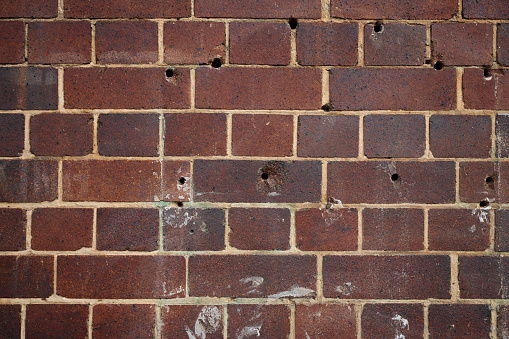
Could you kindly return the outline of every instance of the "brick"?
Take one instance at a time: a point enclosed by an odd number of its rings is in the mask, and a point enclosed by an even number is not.
[[[321,163],[316,161],[262,161],[220,160],[216,161],[206,160],[195,160],[194,165],[194,201],[228,202],[319,202],[321,191]]]
[[[276,18],[286,19],[291,18],[302,18],[317,19],[321,17],[321,6],[320,1],[316,0],[307,1],[303,0],[278,0],[272,1],[264,0],[260,1],[256,0],[249,0],[241,2],[233,0],[196,0],[194,8],[196,17],[227,18],[247,18],[251,19]]]
[[[161,314],[162,326],[161,333],[164,338],[181,339],[198,338],[223,339],[223,306],[217,305],[166,305],[161,308]]]
[[[365,338],[396,338],[422,338],[424,334],[424,313],[422,305],[418,304],[365,304],[362,311],[361,323],[362,325],[362,336]]]
[[[159,227],[159,212],[157,209],[145,208],[99,208],[97,211],[97,250],[122,251],[153,251],[158,249]]]
[[[328,194],[344,203],[427,203],[431,204],[450,203],[455,202],[455,167],[453,162],[395,162],[391,161],[383,162],[329,162],[328,167]]]
[[[459,256],[459,272],[458,276],[461,299],[508,299],[508,295],[509,285],[506,278],[509,272],[509,257],[499,256]]]
[[[165,68],[95,68],[69,68],[65,70],[64,79],[65,107],[72,109],[88,108],[105,109],[121,109],[180,108],[190,108],[190,77],[188,69],[174,69],[172,77],[165,79]]]
[[[489,157],[491,149],[491,117],[487,115],[433,115],[430,117],[429,136],[430,150],[435,158],[465,158],[469,157],[476,158]]]
[[[232,247],[243,250],[288,250],[290,247],[290,219],[291,217],[289,209],[269,208],[230,208],[228,215],[228,220],[230,232],[229,235],[229,242]]]
[[[26,249],[26,214],[24,210],[11,208],[0,208],[0,251],[16,251]],[[1,332],[0,337],[1,339]]]
[[[357,219],[357,209],[350,209],[339,208],[337,209],[307,209],[297,211],[295,216],[296,230],[296,238],[297,246],[300,250],[307,251],[352,251],[357,250],[357,238],[358,232]]]
[[[2,49],[0,52],[0,63],[21,63],[25,61],[25,24],[21,21],[2,21],[0,24],[0,45],[2,45]]]
[[[57,261],[58,265],[57,278],[57,295],[69,298],[116,299],[163,299],[183,297],[185,290],[185,261],[183,256],[94,256],[88,255],[86,256],[59,256]]]
[[[165,114],[165,137],[164,141],[165,149],[165,155],[176,156],[203,156],[226,155],[226,141],[227,137],[226,126],[226,115],[218,113],[187,113],[183,114],[177,113],[172,114]]]
[[[137,304],[99,304],[93,307],[93,323],[92,332],[93,338],[100,339],[109,338],[144,339],[149,339],[154,338],[155,316],[155,305]]]
[[[158,28],[156,22],[140,21],[108,22],[100,21],[96,23],[95,33],[96,53],[97,63],[102,64],[119,64],[156,63],[158,60]]]
[[[505,209],[499,209],[495,211],[495,250],[501,252],[509,252],[509,210]]]
[[[74,338],[84,338],[88,336],[88,327],[89,305],[57,304],[31,304],[27,305],[26,326],[26,337],[31,338],[53,338],[57,339]]]
[[[324,256],[323,261],[323,289],[325,297],[347,299],[427,299],[431,298],[444,299],[450,298],[450,258],[446,256],[433,256],[429,255],[415,256],[404,255],[402,256]]]
[[[218,58],[224,61],[225,55],[225,24],[220,22],[183,22],[176,21],[172,22],[166,22],[164,26],[164,62],[171,64],[202,64],[211,63],[213,59]]]
[[[501,162],[462,162],[459,166],[459,189],[460,201],[478,203],[482,201],[502,203],[509,202],[509,172],[509,163]]]
[[[308,68],[228,68],[224,67],[217,69],[206,67],[201,67],[196,70],[196,107],[211,109],[239,109],[250,110],[259,109],[290,110],[294,109],[305,110],[318,109],[321,105],[321,70]]]
[[[364,117],[364,153],[369,158],[414,158],[423,157],[426,145],[426,124],[424,115],[368,115]]]
[[[502,24],[497,24],[497,47],[496,51],[498,63],[504,66],[509,66],[509,24]]]
[[[370,66],[374,65],[393,66],[399,65],[416,66],[424,64],[426,56],[426,27],[422,25],[411,25],[403,23],[385,23],[380,26],[373,24],[367,24],[364,28],[364,64]]]
[[[489,76],[485,78],[483,69],[475,68],[465,68],[463,76],[463,97],[465,109],[479,109],[500,110],[509,109],[509,77],[506,77],[503,72],[498,71],[489,71]]]
[[[444,69],[438,72],[434,69],[414,68],[400,69],[344,68],[331,69],[330,88],[331,103],[334,110],[405,110],[409,111],[426,110],[451,110],[456,108],[456,77],[454,69]]]
[[[291,255],[286,256],[242,255],[215,255],[213,256],[190,256],[189,261],[189,296],[195,296],[253,298],[268,297],[272,299],[314,297],[316,287],[316,260],[315,256]]]
[[[21,305],[8,304],[6,305],[0,305],[0,327],[2,330],[0,333],[0,339],[21,339]]]
[[[498,338],[502,338],[507,337],[509,336],[509,307],[506,305],[501,305],[497,307],[497,330]]]
[[[24,123],[25,119],[23,114],[0,114],[0,156],[12,156],[16,157],[20,155],[23,151],[24,147],[24,132],[25,128]]]
[[[429,339],[442,338],[490,338],[491,315],[490,306],[483,304],[433,304],[429,306]]]
[[[290,331],[290,308],[286,305],[259,305],[246,304],[242,305],[228,305],[228,338],[246,338],[258,336],[265,338],[285,338],[289,337]]]
[[[177,208],[165,208],[163,211],[163,224],[164,250],[171,251],[202,251],[207,250],[211,251],[218,250],[223,250],[225,247],[224,239],[225,227],[225,212],[221,209],[205,209],[191,208],[187,209]]]
[[[0,256],[0,298],[46,298],[53,294],[53,270],[54,260],[53,256]]]
[[[2,6],[0,6],[0,18],[16,18],[20,17],[31,18],[53,18],[57,16],[58,8],[58,3],[53,0],[39,0],[35,1],[31,0],[2,0]]]
[[[0,110],[52,110],[57,109],[57,103],[58,99],[57,90],[57,69],[46,67],[0,67],[0,96],[2,99],[0,102]]]
[[[469,19],[485,19],[509,19],[509,9],[506,2],[503,0],[464,0],[462,8],[463,8],[463,17]]]
[[[230,22],[229,49],[230,57],[229,62],[233,64],[255,64],[278,65],[288,65],[290,62],[290,36],[291,29],[287,23],[264,22]]]
[[[157,161],[129,160],[114,160],[110,161],[94,160],[87,161],[63,161],[63,200],[68,201],[174,201],[190,200],[190,188],[188,180],[183,186],[178,181],[180,177],[190,178],[189,162],[167,161],[161,163]]]
[[[145,0],[134,2],[127,0],[117,0],[105,4],[102,0],[92,0],[85,2],[78,0],[70,0],[65,2],[64,7],[64,16],[68,18],[178,18],[189,17],[191,14],[191,3],[187,0],[162,0],[155,3],[151,1]]]
[[[498,158],[504,158],[509,157],[509,114],[497,114],[496,117],[496,139],[495,137],[496,149],[495,156]]]
[[[30,119],[30,150],[34,155],[53,156],[84,156],[93,152],[93,116],[90,114],[69,114],[51,113],[47,114],[34,115]]]
[[[353,339],[357,338],[356,333],[356,317],[353,305],[335,304],[297,304],[295,314],[296,338],[300,339],[315,338],[331,338],[338,337],[346,339]]]
[[[0,168],[2,168],[2,174],[0,177],[0,202],[11,202],[18,203],[52,201],[57,198],[58,165],[57,161],[49,160],[0,160]]]
[[[101,114],[98,121],[97,135],[98,151],[100,155],[111,156],[130,156],[135,157],[150,156],[154,157],[158,155],[159,136],[159,115],[153,114]]]
[[[293,116],[289,115],[275,115],[271,114],[263,115],[258,114],[254,115],[242,114],[235,114],[232,118],[232,155],[257,156],[270,156],[274,157],[281,156],[291,156],[293,144]]]
[[[35,250],[60,251],[71,251],[78,250],[85,247],[92,247],[93,213],[93,209],[71,208],[38,208],[33,211],[32,217],[31,234],[31,247]]]
[[[358,154],[359,130],[359,118],[354,116],[345,116],[303,115],[298,117],[298,156],[303,157],[356,157]]]
[[[368,250],[401,251],[418,251],[424,249],[424,213],[422,209],[399,208],[367,208],[363,210],[362,220],[363,222],[363,249]]]

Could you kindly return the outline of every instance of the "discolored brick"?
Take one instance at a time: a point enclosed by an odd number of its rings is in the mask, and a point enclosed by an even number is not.
[[[460,295],[461,299],[508,299],[509,284],[506,278],[509,273],[509,257],[499,256],[459,256],[459,272],[458,276]]]
[[[0,6],[0,18],[17,18],[21,17],[28,18],[53,18],[57,16],[58,7],[58,3],[53,0],[3,0],[2,2],[2,6]]]
[[[491,315],[490,306],[485,304],[433,304],[429,306],[429,339],[444,338],[490,338]]]
[[[0,45],[2,45],[2,49],[0,52],[0,63],[21,63],[25,61],[25,24],[21,21],[2,21],[0,24]]]
[[[23,209],[13,208],[0,208],[0,251],[16,251],[26,249],[26,214]]]
[[[501,252],[509,252],[509,210],[505,209],[496,209],[495,212],[495,250]]]
[[[465,202],[479,203],[483,201],[486,203],[494,202],[501,203],[509,202],[509,181],[507,176],[509,175],[509,163],[501,162],[462,162],[459,166],[459,191],[460,201]]]
[[[317,0],[277,0],[273,1],[265,0],[248,0],[241,2],[233,0],[196,0],[194,5],[195,15],[198,17],[223,18],[247,18],[251,19],[264,18],[281,18],[286,19],[291,17],[296,18],[301,18],[318,19],[321,15],[321,3]]]
[[[484,76],[485,70],[478,68],[465,68],[463,75],[463,99],[465,108],[470,109],[479,109],[500,110],[509,109],[509,76],[502,71],[490,70],[487,71],[488,78]]]
[[[88,325],[89,305],[57,304],[31,304],[27,305],[26,322],[26,338],[53,338],[57,339],[76,338],[85,338],[88,334]]]
[[[161,308],[161,316],[162,324],[161,333],[164,338],[181,339],[197,338],[205,336],[208,339],[223,339],[223,306],[217,305],[166,305]]]
[[[363,338],[393,338],[422,338],[424,333],[424,313],[422,305],[418,304],[367,304],[363,307],[361,320],[362,328],[362,334]]]
[[[496,51],[497,59],[498,63],[505,66],[509,66],[509,24],[505,23],[501,23],[497,25],[497,47]]]
[[[347,339],[353,339],[357,338],[356,333],[356,319],[354,305],[336,304],[297,304],[295,314],[296,338],[300,339],[315,338],[332,338],[337,337]]]
[[[497,330],[498,338],[502,338],[507,337],[509,336],[509,307],[506,305],[501,305],[497,307]]]
[[[496,149],[495,156],[498,158],[505,158],[509,157],[509,114],[502,114],[496,114],[496,129],[495,133],[496,139],[495,137]]]
[[[53,274],[54,260],[53,256],[12,256],[0,256],[0,298],[46,298],[53,294]]]
[[[463,17],[469,19],[509,19],[509,8],[504,0],[464,0],[462,5],[463,11]]]
[[[191,14],[191,4],[189,0],[163,0],[155,2],[145,0],[133,2],[128,0],[117,0],[106,3],[100,0],[91,0],[84,2],[80,0],[67,0],[64,5],[64,16],[70,18],[178,18],[189,17]]]
[[[25,119],[23,114],[0,114],[0,156],[19,156],[23,152],[24,146],[24,132],[25,128],[24,123]]]
[[[154,338],[155,319],[155,305],[137,304],[99,304],[94,306],[93,311],[93,317],[92,336],[97,339],[110,338],[141,339],[150,339]]]
[[[0,333],[0,339],[21,339],[21,305],[8,304],[6,305],[0,305],[0,327],[2,330]]]
[[[290,331],[290,308],[286,305],[259,305],[246,304],[242,305],[228,305],[228,338],[245,338],[257,336],[265,338],[285,338],[289,337]]]

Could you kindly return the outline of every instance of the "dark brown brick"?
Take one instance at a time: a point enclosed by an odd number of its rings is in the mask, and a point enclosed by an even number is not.
[[[458,278],[459,282],[460,294],[461,299],[505,299],[509,298],[509,285],[507,278],[509,271],[509,257],[499,256],[459,256],[459,273]]]
[[[85,247],[92,247],[93,209],[55,208],[38,208],[33,211],[32,217],[31,234],[31,247],[35,250],[62,251],[73,251]]]
[[[364,117],[364,147],[365,155],[369,158],[384,158],[413,157],[417,158],[424,155],[426,144],[426,124],[424,115],[368,115]]]
[[[383,25],[367,24],[364,29],[364,61],[365,65],[382,65],[386,66],[405,65],[420,65],[424,64],[426,53],[426,27],[422,25],[411,25],[403,23],[384,23]]]
[[[88,336],[88,327],[89,305],[57,304],[31,304],[27,305],[26,326],[26,338],[52,338],[56,339],[79,338],[84,338]]]
[[[331,70],[330,89],[331,104],[334,110],[445,110],[456,109],[456,77],[454,69],[444,69],[440,71],[433,69],[414,68],[408,69],[339,68]]]
[[[20,17],[33,18],[53,18],[57,16],[58,7],[58,3],[53,0],[39,0],[35,1],[31,0],[2,0],[2,6],[0,6],[0,18],[16,18]]]
[[[89,21],[74,21],[70,22],[60,21],[52,22],[32,22],[28,24],[28,38],[27,42],[28,50],[28,62],[44,64],[65,63],[83,64],[91,62],[91,27]]]
[[[159,115],[153,114],[103,114],[99,116],[97,134],[98,151],[100,155],[111,156],[158,156],[159,134]]]
[[[63,199],[67,201],[174,201],[189,200],[190,194],[189,181],[182,185],[177,181],[183,177],[189,179],[190,175],[189,163],[178,161],[164,161],[166,162],[135,160],[116,160],[110,161],[91,160],[87,161],[63,161]]]
[[[58,165],[57,161],[47,160],[0,160],[1,173],[0,178],[0,202],[33,202],[52,201],[57,198]]]
[[[164,141],[165,149],[165,155],[176,156],[194,156],[198,155],[203,156],[226,155],[226,141],[227,137],[226,126],[226,114],[207,113],[203,114],[199,113],[187,113],[183,114],[177,113],[172,114],[165,114],[165,137]]]
[[[21,339],[21,305],[8,304],[6,305],[0,305],[0,327],[2,330],[0,333],[0,339]]]
[[[165,79],[165,68],[95,68],[69,68],[65,70],[64,79],[65,107],[73,109],[85,108],[108,109],[122,109],[176,108],[190,108],[190,77],[188,69],[174,69],[172,77]]]
[[[21,110],[25,109],[32,110],[52,110],[57,109],[57,103],[58,99],[57,90],[57,69],[46,67],[0,67],[0,96],[2,99],[0,102],[0,110],[12,110],[16,109]]]
[[[509,337],[509,306],[507,305],[501,305],[497,307],[497,331],[498,337],[496,338],[505,338]]]
[[[80,0],[70,0],[65,2],[64,7],[64,16],[71,18],[176,18],[189,17],[191,14],[191,2],[188,0],[162,0],[155,3],[151,1],[145,0],[133,2],[128,0],[117,0],[106,3],[100,0],[92,0],[84,2]]]
[[[460,339],[477,338],[490,338],[491,316],[490,306],[482,304],[433,304],[429,306],[429,339],[446,338],[456,338]]]
[[[357,209],[333,208],[335,209],[310,209],[300,210],[296,212],[296,236],[297,246],[300,250],[307,251],[352,251],[357,249],[357,237],[358,233],[357,218]]]
[[[495,154],[497,158],[504,158],[509,157],[509,114],[502,114],[496,114],[496,154]]]
[[[53,272],[54,260],[53,256],[0,256],[0,298],[46,298],[53,294]]]
[[[257,156],[270,156],[274,157],[281,156],[291,156],[293,144],[293,116],[289,115],[277,115],[269,114],[265,115],[255,114],[235,114],[232,118],[232,155]]]
[[[30,150],[34,155],[57,156],[83,156],[92,153],[93,147],[93,118],[91,114],[69,114],[52,113],[36,115],[30,118]]]
[[[228,68],[224,67],[217,69],[206,67],[201,67],[196,70],[196,107],[212,109],[242,109],[246,110],[261,109],[272,109],[276,110],[291,109],[307,110],[318,109],[321,105],[321,73],[320,69],[302,68]]]
[[[286,256],[242,255],[215,255],[213,256],[190,256],[189,261],[189,296],[195,296],[251,298],[268,297],[272,299],[285,298],[307,298],[315,296],[316,282],[316,260],[315,256],[291,255]]]
[[[164,249],[171,251],[186,251],[223,250],[225,247],[224,239],[225,229],[225,212],[221,209],[200,209],[164,208],[163,214]]]
[[[241,161],[221,160],[217,161],[197,160],[194,163],[194,195],[195,201],[232,202],[319,202],[321,192],[321,164],[317,161],[294,161],[290,162],[276,161]]]
[[[99,208],[97,211],[97,250],[123,251],[127,250],[132,251],[152,251],[157,250],[158,246],[159,230],[159,212],[157,209],[143,208]]]
[[[509,24],[502,24],[497,24],[497,47],[496,51],[498,63],[505,66],[509,66]]]
[[[298,304],[296,307],[296,318],[295,323],[296,338],[300,339],[317,338],[334,338],[353,339],[357,338],[356,333],[356,319],[354,305],[334,304]]]
[[[288,209],[266,208],[233,208],[229,210],[228,220],[230,232],[229,235],[229,242],[232,247],[244,250],[288,250],[290,246],[290,212]]]
[[[309,18],[317,19],[321,17],[321,3],[317,0],[277,0],[273,1],[265,0],[249,0],[241,2],[233,0],[196,0],[194,9],[196,17],[229,18],[278,18],[287,19],[291,17],[296,18]]]
[[[328,191],[330,196],[345,203],[427,203],[431,204],[450,203],[455,202],[455,167],[453,162],[378,162],[329,162],[328,167]]]
[[[505,0],[463,0],[463,17],[470,19],[485,19],[509,19],[509,8]]]
[[[215,305],[166,305],[161,308],[162,331],[162,338],[182,339],[197,338],[223,339],[223,306]]]
[[[459,185],[460,201],[478,203],[482,201],[489,202],[505,203],[509,201],[509,163],[501,162],[462,162],[459,166]]]
[[[431,298],[446,299],[450,297],[450,260],[448,256],[409,256],[324,256],[323,261],[323,288],[325,297],[349,299],[427,299]]]
[[[185,262],[184,257],[176,256],[89,256],[58,256],[57,285],[57,294],[69,298],[118,299],[163,299],[183,297],[185,292]]]
[[[367,304],[363,306],[361,322],[362,326],[362,338],[422,338],[424,334],[424,314],[422,305],[418,304]]]
[[[363,210],[363,249],[370,250],[403,251],[416,251],[424,249],[424,213],[422,209],[399,208],[367,208]]]
[[[124,63],[128,64],[145,63],[154,63],[158,61],[158,28],[156,22],[140,21],[108,22],[100,21],[96,23],[95,38],[97,63],[102,64],[119,64]]]
[[[26,214],[24,210],[11,208],[0,208],[0,251],[16,251],[26,249]],[[0,339],[1,337],[1,331],[0,333]]]
[[[230,22],[230,28],[229,43],[230,63],[235,64],[256,64],[279,65],[288,65],[290,62],[290,35],[291,29],[287,23],[264,22]]]
[[[241,338],[259,337],[266,338],[288,338],[290,333],[290,308],[286,305],[255,305],[246,304],[242,305],[228,305],[228,338],[236,339]]]
[[[108,338],[143,339],[150,339],[154,338],[155,317],[155,305],[137,304],[99,304],[93,307],[93,329],[92,327],[93,338],[99,339]]]
[[[479,68],[465,68],[463,76],[463,98],[466,109],[479,109],[500,110],[509,109],[509,76],[500,71],[488,71],[489,75],[488,77],[484,77],[484,70]]]
[[[0,63],[21,63],[25,61],[25,26],[24,22],[20,21],[2,21],[0,24],[0,45],[2,45],[2,49],[0,52]]]
[[[0,114],[0,156],[20,156],[24,148],[24,129],[25,131],[24,123],[25,119],[23,114]]]
[[[495,210],[495,250],[502,252],[509,252],[509,209],[501,209],[499,210]]]

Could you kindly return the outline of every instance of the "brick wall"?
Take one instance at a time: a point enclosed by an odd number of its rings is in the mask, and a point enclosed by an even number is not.
[[[136,0],[0,0],[0,333],[0,338],[251,338],[505,338],[509,336],[509,28],[509,1],[505,0],[376,1],[370,0]]]

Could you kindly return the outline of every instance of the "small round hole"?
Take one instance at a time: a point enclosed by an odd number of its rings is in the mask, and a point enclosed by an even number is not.
[[[425,60],[425,64],[431,64],[431,60],[430,59],[426,59],[428,60]]]
[[[332,107],[330,103],[327,103],[325,104],[320,108],[324,111],[327,112],[331,111]]]
[[[396,173],[395,173],[391,175],[391,179],[392,181],[396,181],[400,178],[398,174]]]
[[[490,176],[489,176],[487,177],[486,177],[485,181],[487,182],[485,183],[489,185],[494,184],[494,178]]]
[[[179,207],[183,207],[183,202],[179,201],[178,203],[177,201],[177,206]]]
[[[222,62],[220,58],[216,58],[212,60],[211,66],[214,68],[220,68],[222,66]]]
[[[194,234],[194,230],[192,229],[190,229],[189,232],[189,234]]]
[[[171,69],[166,69],[165,72],[166,77],[169,78],[170,78],[174,76],[174,71]]]
[[[442,61],[438,61],[434,64],[434,68],[437,70],[442,70],[444,66],[444,65]]]
[[[491,69],[485,68],[484,67],[483,76],[484,74],[484,79],[487,80],[491,80],[492,78],[492,74],[490,70]]]
[[[184,185],[186,183],[186,179],[184,177],[180,177],[178,181],[180,185]]]
[[[488,207],[489,205],[489,201],[484,200],[480,202],[479,205],[481,208]]]
[[[379,33],[383,31],[383,26],[380,22],[376,22],[373,28],[373,29],[375,33]]]
[[[269,176],[268,173],[263,173],[262,172],[261,177],[263,180],[267,180]]]
[[[288,23],[291,29],[296,29],[296,28],[298,25],[298,20],[295,18],[290,18],[288,21]]]

